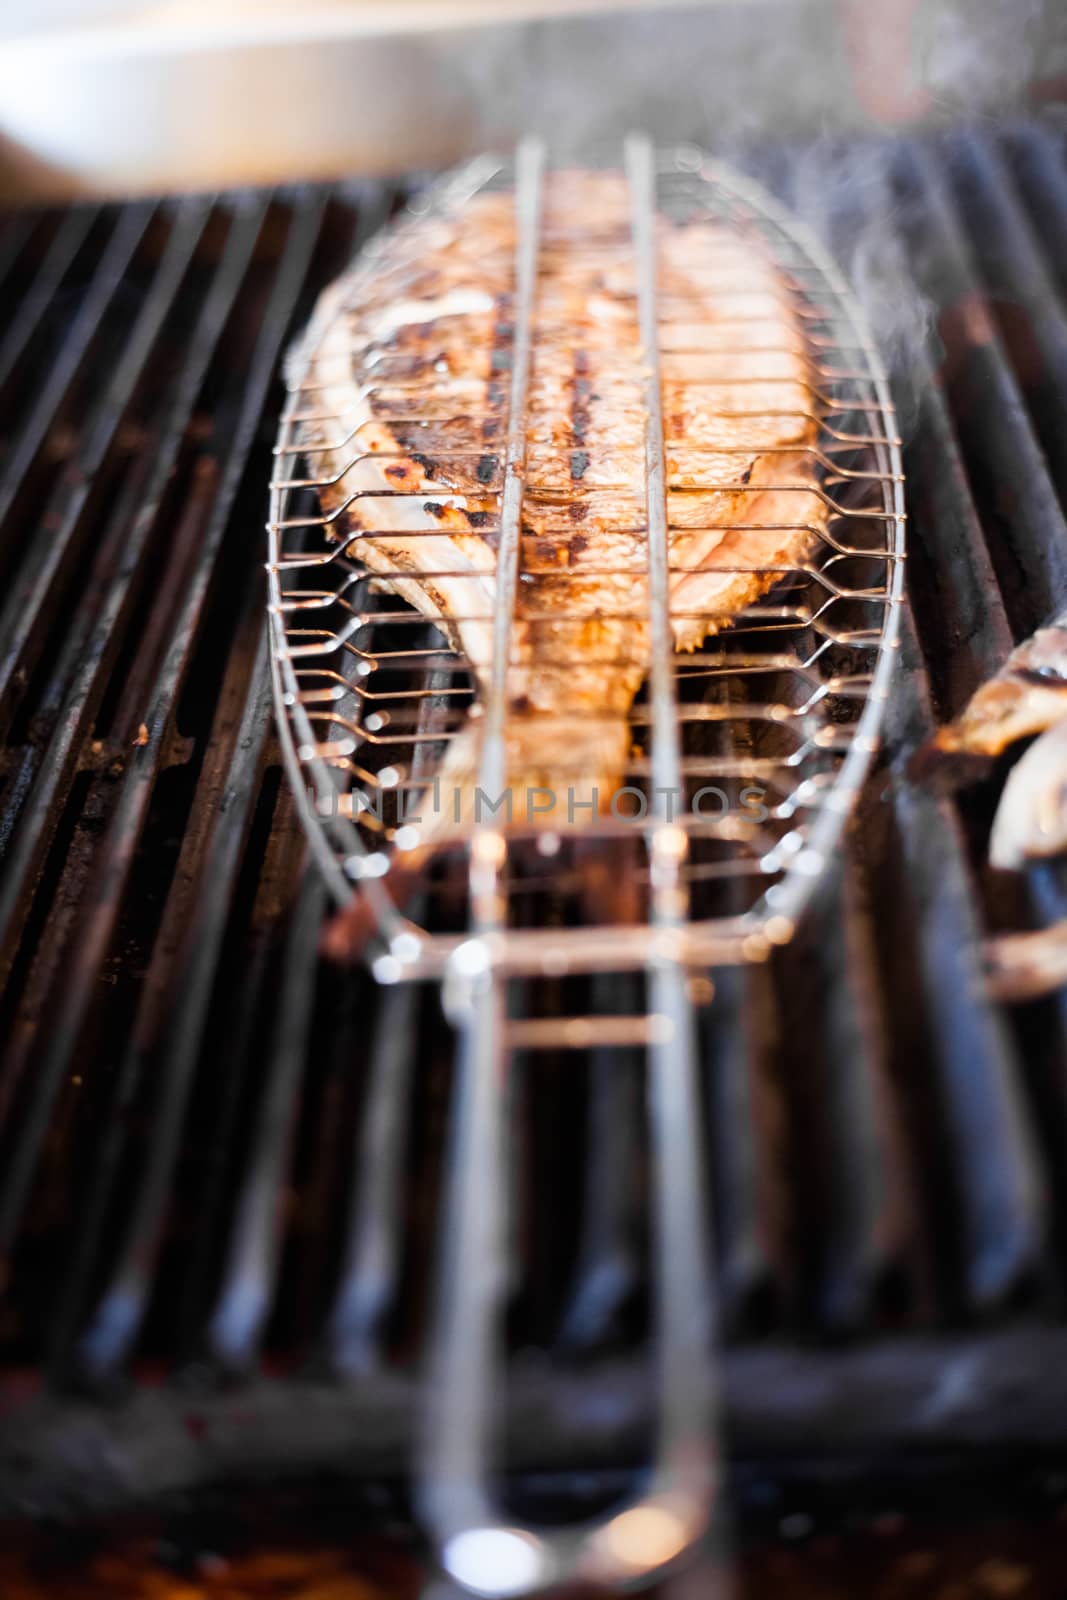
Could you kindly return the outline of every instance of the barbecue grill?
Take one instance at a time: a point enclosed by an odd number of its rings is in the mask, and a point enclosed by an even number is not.
[[[5,1256],[3,1501],[6,1517],[92,1521],[259,1484],[314,1495],[395,1482],[411,1465],[447,1124],[471,1129],[472,1053],[457,1066],[433,986],[386,986],[318,960],[326,891],[303,873],[303,832],[271,728],[272,662],[254,582],[281,388],[279,363],[320,289],[405,197],[403,188],[371,184],[16,214],[6,226],[1,264],[10,319],[0,351],[5,592],[0,690],[5,732],[0,1228]],[[980,936],[1064,914],[1056,869],[1000,880],[981,864],[994,784],[945,798],[909,777],[910,753],[1065,595],[1064,457],[1067,174],[1059,129],[1052,125],[850,146],[865,181],[831,185],[833,212],[812,219],[846,265],[875,216],[932,312],[930,329],[891,375],[904,399],[911,536],[897,690],[886,708],[886,756],[864,787],[832,876],[789,945],[692,990],[694,1029],[680,1150],[699,1165],[713,1241],[686,1290],[721,1329],[722,1450],[757,1474],[738,1477],[733,1508],[744,1525],[747,1483],[815,1499],[845,1469],[877,1487],[917,1460],[931,1472],[1062,1455],[1058,1302],[1064,1189],[1064,1011],[1057,997],[1008,1010],[983,991]],[[660,1136],[641,1105],[641,1038],[599,1049],[583,1035],[519,1055],[507,1115],[482,1151],[500,1171],[499,1251],[510,1363],[499,1421],[512,1522],[595,1512],[649,1460],[657,1399],[649,1380],[650,1272],[648,1153]],[[520,976],[526,1018],[640,1015],[643,980],[606,973]],[[756,149],[740,161],[789,207],[812,187],[789,149]],[[479,1299],[463,1296],[436,1321],[443,1364]],[[450,1410],[431,1419],[440,1451],[471,1441]]]

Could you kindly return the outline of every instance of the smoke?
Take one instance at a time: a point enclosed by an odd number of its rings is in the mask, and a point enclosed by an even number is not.
[[[440,39],[443,70],[461,84],[483,142],[507,142],[522,131],[540,132],[566,154],[639,124],[660,139],[697,140],[717,152],[740,141],[818,136],[821,132],[1003,113],[1022,106],[1027,84],[1067,73],[1067,28],[1062,0],[715,0],[713,4],[642,7],[587,16],[502,24]]]
[[[540,132],[558,160],[582,160],[615,143],[626,130],[642,126],[661,143],[692,142],[766,180],[829,242],[863,303],[878,343],[894,376],[904,427],[910,423],[917,352],[930,333],[931,310],[909,269],[901,225],[904,200],[893,191],[887,169],[887,132],[1006,115],[1024,106],[1028,84],[1067,72],[1067,36],[1060,0],[720,0],[701,6],[676,6],[499,26],[450,41],[447,68],[460,82],[478,147],[506,147],[522,132]]]
[[[935,306],[919,287],[905,240],[909,208],[917,202],[900,196],[891,181],[890,160],[892,150],[881,140],[846,141],[824,136],[803,147],[791,158],[787,177],[788,195],[795,213],[826,241],[861,304],[875,341],[892,379],[900,429],[908,435],[915,424],[923,386],[924,351],[934,331]]]
[[[1067,53],[1067,28],[1062,0],[1012,0],[1007,4],[976,4],[971,0],[942,0],[941,4],[920,6],[915,20],[921,79],[933,104],[943,115],[994,114],[1022,104],[1028,84],[1048,81],[1063,72]]]
[[[453,46],[450,62],[466,81],[471,98],[479,107],[483,140],[508,143],[520,130],[541,133],[563,159],[604,143],[637,125],[663,140],[694,140],[716,148],[758,131],[773,106],[777,126],[792,132],[819,119],[823,83],[841,70],[841,46],[833,16],[822,0],[752,0],[739,4],[659,8],[494,27]]]

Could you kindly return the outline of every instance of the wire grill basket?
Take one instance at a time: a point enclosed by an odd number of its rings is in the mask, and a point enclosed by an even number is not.
[[[539,924],[538,895],[581,874],[570,840],[553,840],[541,870],[511,870],[524,830],[490,810],[450,835],[493,880],[493,963],[512,973],[566,970],[644,966],[654,909],[648,886],[664,847],[678,855],[676,909],[662,948],[697,965],[765,953],[769,943],[786,939],[829,856],[874,748],[895,644],[903,548],[902,482],[893,413],[885,378],[856,302],[817,242],[761,190],[689,149],[648,158],[647,194],[634,185],[634,274],[648,353],[714,394],[716,353],[679,343],[680,311],[656,295],[655,239],[641,217],[709,214],[758,239],[771,255],[807,347],[809,455],[821,514],[812,520],[810,494],[797,494],[796,528],[811,534],[804,557],[778,573],[774,589],[689,655],[673,653],[666,525],[665,430],[654,377],[646,389],[650,656],[647,686],[633,707],[626,803],[597,818],[582,815],[576,835],[587,860],[593,843],[615,850],[644,892],[637,917],[622,923],[615,908],[575,901],[548,934]],[[319,323],[292,362],[272,488],[269,573],[276,682],[283,736],[291,773],[303,796],[317,858],[340,902],[359,891],[373,899],[380,936],[375,971],[385,980],[441,972],[466,936],[474,900],[456,909],[456,867],[436,875],[414,921],[394,902],[389,852],[411,835],[445,748],[470,714],[474,695],[467,663],[449,638],[356,559],[343,523],[346,506],[381,490],[337,491],[367,456],[365,416],[330,412],[331,377],[316,356],[326,330]],[[514,315],[504,375],[473,408],[469,377],[441,375],[419,386],[390,375],[388,357],[369,369],[363,390],[403,405],[406,428],[421,427],[438,446],[446,418],[450,461],[478,459],[500,553],[492,625],[501,637],[484,706],[487,763],[502,732],[508,632],[521,570],[520,534],[525,417],[508,414],[528,371],[537,265],[540,157],[529,149],[523,162],[477,162],[422,201],[423,212],[447,216],[480,192],[513,188],[517,210]],[[723,284],[738,306],[728,325],[740,345],[759,334],[744,283]],[[349,314],[377,260],[373,246],[337,301],[335,316]],[[397,501],[421,513],[426,491],[389,490],[395,527]],[[738,456],[746,453],[745,414],[735,403]],[[657,790],[683,796],[664,809]]]
[[[635,135],[610,169],[627,193],[627,235],[584,245],[626,261],[640,348],[641,626],[648,631],[647,676],[629,716],[628,809],[583,817],[574,830],[525,826],[491,808],[452,827],[437,869],[394,894],[418,809],[470,716],[481,718],[479,784],[492,797],[505,786],[513,616],[526,569],[523,534],[531,360],[536,359],[538,275],[560,240],[543,229],[546,151],[527,141],[510,161],[482,160],[447,180],[420,203],[424,219],[455,217],[479,195],[502,194],[513,208],[514,248],[484,268],[504,277],[510,309],[500,361],[478,382],[452,370],[411,378],[386,355],[368,355],[353,402],[339,407],[328,336],[337,319],[357,315],[369,283],[412,264],[390,236],[367,251],[292,358],[271,490],[269,579],[274,678],[283,748],[317,859],[340,905],[362,892],[373,907],[378,936],[371,963],[380,981],[438,977],[460,1042],[438,1296],[420,1465],[421,1503],[449,1575],[469,1593],[518,1595],[573,1579],[634,1584],[666,1568],[714,1524],[717,1469],[711,1341],[714,1317],[692,1007],[701,968],[761,957],[788,937],[830,858],[874,751],[890,678],[902,595],[903,491],[899,445],[885,376],[855,299],[817,242],[760,189],[690,148],[660,154]],[[518,1053],[587,1050],[592,1044],[647,1061],[656,1415],[653,1469],[641,1499],[588,1528],[516,1528],[491,1493],[489,1466],[504,1284],[508,1067]],[[789,559],[766,571],[754,604],[680,655],[672,420],[664,411],[665,380],[698,385],[733,430],[727,448],[751,458],[750,419],[768,410],[766,373],[749,409],[717,371],[716,359],[755,347],[763,321],[729,251],[716,291],[732,303],[710,348],[692,314],[660,291],[662,227],[701,216],[770,259],[807,374],[799,398],[794,376],[772,406],[798,425],[803,478],[783,471],[775,527],[743,520],[736,529],[795,535]],[[378,533],[364,502],[357,536],[345,516],[358,500],[388,506],[393,540],[407,508],[425,533],[427,490],[366,488],[369,398],[379,419],[396,407],[439,457],[480,466],[478,510],[496,548],[483,621],[490,642],[477,686],[455,630],[403,602],[381,560],[362,560]],[[789,362],[799,353],[769,343],[761,354]],[[557,985],[548,1008],[534,998],[542,983]],[[730,572],[759,568],[742,553]]]

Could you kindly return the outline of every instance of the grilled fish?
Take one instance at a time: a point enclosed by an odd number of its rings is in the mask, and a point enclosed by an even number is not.
[[[1013,650],[1001,669],[975,692],[959,718],[938,731],[933,743],[938,751],[947,753],[995,757],[1019,740],[1044,731],[1067,715],[1067,613],[1051,620]]]
[[[1000,869],[1018,869],[1028,860],[1060,854],[1067,850],[1067,728],[1061,726],[1067,719],[1067,616],[1067,612],[1052,619],[1013,650],[1001,669],[974,693],[960,717],[937,732],[927,753],[934,757],[990,760],[1021,740],[1041,735],[1012,769],[997,809],[989,845],[990,861]]]
[[[534,823],[556,827],[607,808],[623,780],[632,741],[627,717],[649,666],[644,383],[627,185],[620,174],[566,171],[545,179],[532,329],[519,581],[507,677],[507,781],[519,823],[529,796],[539,792]],[[323,293],[296,362],[315,384],[316,409],[326,420],[303,423],[302,443],[321,478],[322,513],[351,556],[442,629],[470,666],[479,695],[490,677],[499,513],[514,302],[515,218],[511,195],[484,191],[455,214],[408,219],[372,255]],[[817,427],[808,344],[787,281],[758,241],[704,215],[679,224],[657,217],[659,333],[670,533],[670,608],[676,649],[692,651],[807,557],[826,520],[811,465]],[[443,761],[435,812],[422,811],[422,845],[470,821],[481,753],[478,703]]]
[[[1019,869],[1028,860],[1059,855],[1067,849],[1067,723],[1061,718],[1029,747],[1010,773],[998,806],[990,839],[989,853],[991,864],[1002,869]]]

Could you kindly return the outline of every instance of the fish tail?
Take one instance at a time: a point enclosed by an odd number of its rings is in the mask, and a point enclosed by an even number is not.
[[[505,735],[504,786],[494,791],[484,784],[484,729],[479,720],[473,720],[453,739],[437,774],[421,796],[412,822],[418,832],[418,850],[445,845],[480,823],[509,824],[517,829],[574,830],[610,812],[622,786],[631,743],[627,715],[614,712],[582,720],[530,715],[510,720]]]

